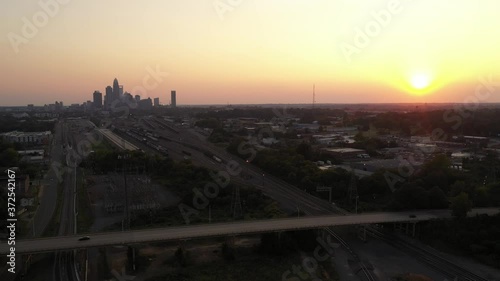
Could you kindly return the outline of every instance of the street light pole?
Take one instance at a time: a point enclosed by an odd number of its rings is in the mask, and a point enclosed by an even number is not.
[[[128,155],[126,155],[120,156],[119,154],[118,159],[123,159],[122,172],[124,180],[125,196],[125,228],[129,229],[130,227],[129,207],[128,196],[128,190],[126,178],[125,169],[125,161],[128,157]]]
[[[123,172],[125,191],[126,215],[126,223],[127,229],[130,229],[130,224],[129,209],[128,194],[128,190],[126,177],[125,170],[125,160],[124,158],[123,167]]]

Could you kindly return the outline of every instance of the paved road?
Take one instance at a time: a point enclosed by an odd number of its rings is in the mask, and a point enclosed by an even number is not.
[[[58,185],[59,181],[58,176],[60,172],[58,168],[64,166],[63,152],[62,143],[63,133],[62,122],[55,125],[55,133],[53,139],[53,144],[51,144],[50,161],[51,166],[45,178],[46,183],[40,201],[37,211],[34,218],[34,226],[35,224],[34,237],[39,236],[43,233],[50,222],[56,208]],[[62,180],[62,174],[60,179]]]
[[[89,234],[90,240],[84,241],[79,241],[79,236],[69,236],[23,240],[17,240],[16,253],[31,253],[94,247],[98,247],[122,244],[132,244],[159,241],[177,240],[221,236],[259,233],[292,230],[321,228],[333,226],[363,224],[386,223],[430,220],[451,218],[450,210],[427,210],[429,211],[405,212],[390,212],[340,216],[336,215],[268,220],[248,221],[229,223],[208,224],[178,227],[108,233]],[[479,214],[487,214],[492,215],[500,212],[499,208],[485,208],[483,209],[475,209],[469,213],[470,217]],[[8,247],[5,243],[1,243],[0,250],[1,255],[7,253]],[[410,218],[410,215],[416,215],[416,218]]]

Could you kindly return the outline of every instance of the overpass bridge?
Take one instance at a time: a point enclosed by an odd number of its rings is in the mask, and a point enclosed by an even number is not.
[[[437,219],[451,219],[451,210],[428,210],[426,211],[387,212],[353,215],[334,215],[265,220],[245,221],[226,223],[205,224],[197,225],[116,232],[88,234],[89,240],[78,241],[82,235],[60,236],[47,238],[27,239],[17,240],[15,247],[16,254],[39,253],[95,247],[136,244],[143,243],[165,241],[193,239],[207,237],[228,236],[309,229],[316,229],[333,226],[374,224],[383,223],[400,223],[425,221]],[[500,209],[496,208],[473,209],[468,216],[483,214],[493,215],[500,213]],[[0,254],[8,254],[11,246],[7,245],[6,241],[2,241],[0,248]]]

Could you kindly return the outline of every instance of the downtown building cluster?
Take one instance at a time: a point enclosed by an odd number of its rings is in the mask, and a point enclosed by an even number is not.
[[[157,97],[152,100],[151,98],[141,99],[141,95],[133,95],[123,90],[124,88],[122,84],[121,86],[116,78],[115,78],[112,86],[107,86],[105,89],[105,96],[99,91],[94,91],[93,96],[93,102],[88,101],[87,104],[95,110],[101,109],[106,110],[111,110],[113,106],[120,102],[136,103],[138,109],[147,110],[151,110],[153,106],[158,108],[160,105],[160,98]],[[176,91],[171,91],[171,107],[174,108],[176,107]]]

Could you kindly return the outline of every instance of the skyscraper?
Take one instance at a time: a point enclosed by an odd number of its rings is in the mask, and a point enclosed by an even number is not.
[[[157,107],[160,105],[159,102],[159,98],[154,98],[154,106]]]
[[[140,95],[135,95],[135,97],[134,97],[136,101],[136,102],[140,102],[141,98]]]
[[[103,97],[101,92],[97,91],[96,90],[93,94],[93,107],[97,109],[102,107],[102,101]]]
[[[106,109],[109,109],[112,103],[113,99],[113,88],[111,86],[107,86],[106,88],[105,101],[105,105],[104,105]]]
[[[113,101],[120,98],[120,86],[117,79],[115,78],[113,82]]]
[[[174,108],[176,107],[176,92],[177,91],[173,90],[171,92],[171,107]]]
[[[124,95],[123,90],[123,85],[120,85],[119,88],[119,98],[121,99],[123,96]]]
[[[146,98],[148,99],[142,99],[138,104],[138,108],[141,110],[148,110],[148,111],[152,109],[153,104],[151,98]]]

